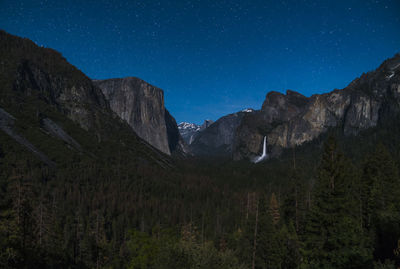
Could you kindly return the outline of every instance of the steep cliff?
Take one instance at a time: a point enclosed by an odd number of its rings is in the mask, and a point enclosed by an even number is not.
[[[188,151],[186,142],[185,142],[180,134],[176,121],[173,117],[169,112],[169,111],[165,109],[165,121],[167,129],[167,130],[168,143],[169,149],[172,155],[180,156],[184,156],[186,155]]]
[[[335,90],[329,93],[314,95],[308,98],[292,91],[287,91],[286,95],[274,92],[268,94],[260,111],[248,115],[242,121],[235,134],[233,149],[233,155],[234,159],[252,158],[261,152],[263,136],[267,136],[268,148],[273,157],[279,154],[283,148],[288,148],[300,145],[307,141],[311,141],[330,128],[341,128],[344,135],[356,135],[361,131],[377,125],[381,119],[399,112],[400,96],[400,54],[384,62],[377,70],[362,75],[342,90]]]
[[[53,159],[65,159],[72,154],[84,155],[94,159],[100,155],[108,156],[112,154],[127,154],[132,162],[155,162],[165,167],[169,161],[166,155],[159,152],[135,134],[127,123],[123,121],[111,109],[101,90],[84,74],[66,61],[59,52],[51,49],[39,47],[30,40],[17,37],[0,30],[0,108],[13,118],[12,124],[3,125],[2,131],[21,145],[35,154],[46,163],[53,166]]]
[[[244,115],[249,112],[238,112],[236,113],[230,114],[219,119],[215,122],[211,124],[207,121],[202,125],[202,129],[196,135],[193,142],[191,143],[189,148],[191,153],[195,155],[213,155],[228,156],[232,153],[233,140],[236,132],[236,128],[239,126]]]
[[[109,111],[109,106],[100,89],[99,89],[92,84],[90,79],[64,59],[59,52],[51,49],[40,48],[31,41],[10,35],[3,31],[0,31],[0,60],[0,71],[1,93],[4,98],[8,98],[8,104],[19,102],[18,98],[39,98],[55,108],[69,118],[76,122],[84,129],[96,132],[100,135],[102,113]]]
[[[269,92],[260,110],[247,110],[222,117],[207,129],[199,132],[190,147],[191,152],[196,155],[217,155],[232,156],[235,160],[246,159],[253,159],[261,154],[263,145],[263,138],[266,137],[269,156],[278,156],[283,149],[297,146],[314,139],[331,128],[339,128],[344,135],[356,135],[361,131],[378,125],[381,120],[399,112],[400,98],[400,55],[398,54],[382,63],[380,67],[356,79],[345,88],[341,90],[336,89],[331,92],[323,94],[316,94],[309,97],[288,89],[286,94],[275,92]]]
[[[164,103],[164,95],[162,90],[140,79],[132,77],[118,79],[94,80],[94,84],[98,86],[103,91],[104,95],[109,102],[112,110],[116,113],[131,126],[134,131],[142,138],[155,147],[165,153],[170,155],[173,151],[184,151],[184,143],[180,136],[175,120],[173,118],[165,108]]]

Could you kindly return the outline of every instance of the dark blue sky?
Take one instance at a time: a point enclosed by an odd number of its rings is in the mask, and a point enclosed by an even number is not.
[[[130,76],[137,76],[163,89],[167,107],[178,122],[185,121],[200,123],[207,118],[215,120],[221,116],[249,107],[259,109],[267,92],[273,90],[283,92],[287,89],[293,89],[307,95],[329,91],[335,88],[343,88],[353,79],[362,73],[376,68],[382,61],[400,51],[400,0],[351,0],[313,1],[291,0],[282,1],[274,0],[246,1],[242,0],[160,1],[128,1],[78,0],[30,1],[0,0],[0,28],[16,35],[30,38],[38,44],[58,50],[71,62],[90,77],[100,79]]]

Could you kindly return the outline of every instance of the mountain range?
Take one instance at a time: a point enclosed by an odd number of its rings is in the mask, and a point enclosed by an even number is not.
[[[263,138],[266,137],[269,155],[273,157],[279,156],[284,149],[296,147],[317,138],[331,128],[339,127],[345,136],[356,135],[361,131],[376,126],[383,120],[399,112],[400,96],[400,53],[391,58],[385,61],[375,70],[364,74],[354,80],[346,87],[340,90],[336,89],[328,93],[314,95],[307,97],[295,91],[287,90],[285,94],[273,91],[268,93],[262,105],[261,109],[242,111],[222,117],[207,129],[200,131],[190,146],[190,150],[193,154],[202,156],[219,155],[229,157],[235,160],[247,159],[251,160],[262,153]]]
[[[162,90],[138,78],[133,77],[98,80],[90,79],[69,63],[55,50],[39,47],[29,40],[16,37],[1,31],[0,37],[2,52],[0,65],[2,69],[0,77],[2,87],[1,118],[1,129],[50,165],[53,161],[14,127],[21,117],[21,113],[30,119],[28,124],[45,131],[47,135],[62,140],[69,147],[79,151],[86,151],[79,142],[80,138],[68,132],[61,121],[55,118],[72,121],[100,143],[104,141],[115,141],[114,130],[123,129],[126,134],[125,138],[147,146],[147,151],[158,156],[166,155],[222,156],[236,160],[246,159],[251,160],[261,155],[264,137],[266,137],[268,155],[272,157],[279,156],[284,149],[296,147],[317,138],[329,129],[339,127],[344,135],[356,135],[361,131],[378,125],[380,121],[399,111],[400,95],[400,55],[398,54],[382,63],[376,70],[369,72],[356,79],[343,89],[307,97],[289,89],[285,94],[270,91],[259,110],[248,109],[224,116],[214,122],[207,120],[201,126],[188,123],[177,124],[164,105],[164,94]]]

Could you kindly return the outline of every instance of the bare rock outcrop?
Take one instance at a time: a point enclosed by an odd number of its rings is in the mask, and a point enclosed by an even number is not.
[[[92,81],[102,90],[104,95],[109,102],[111,108],[121,119],[125,120],[140,137],[161,151],[169,155],[175,151],[185,151],[185,145],[179,133],[175,120],[166,109],[164,103],[164,94],[162,90],[138,78],[133,77],[99,80]]]

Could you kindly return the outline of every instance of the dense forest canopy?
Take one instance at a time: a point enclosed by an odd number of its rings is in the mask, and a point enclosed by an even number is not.
[[[364,155],[362,147],[353,143],[350,152],[363,155],[363,159],[349,159],[338,144],[348,145],[346,140],[324,139],[324,148],[318,142],[294,153],[289,151],[283,158],[255,165],[249,163],[224,160],[207,161],[197,160],[181,161],[168,171],[142,164],[132,169],[126,159],[115,157],[114,162],[85,159],[76,156],[63,167],[52,171],[2,133],[1,138],[1,258],[2,267],[70,267],[189,268],[332,268],[393,268],[398,259],[400,232],[400,194],[397,152],[392,152],[382,143],[376,142],[377,146]]]

